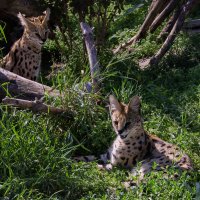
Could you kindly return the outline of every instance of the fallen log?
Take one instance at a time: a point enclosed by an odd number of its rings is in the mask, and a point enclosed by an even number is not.
[[[34,112],[41,112],[53,114],[60,114],[65,113],[68,111],[66,110],[61,108],[57,108],[46,104],[39,100],[30,101],[28,100],[18,99],[5,97],[2,101],[3,104],[11,106],[18,107],[24,109],[29,109],[33,111]]]
[[[35,98],[41,99],[46,94],[52,97],[60,97],[62,96],[60,92],[57,90],[45,85],[32,81],[15,74],[4,69],[0,68],[0,101],[7,96],[16,96],[19,98],[30,100],[35,100]]]
[[[200,19],[193,19],[195,20],[191,20],[184,23],[183,28],[182,30],[187,33],[190,34],[195,34],[200,33]]]
[[[193,29],[200,28],[200,19],[193,19],[195,20],[191,20],[184,23],[183,28],[184,29]]]
[[[198,29],[184,29],[183,31],[187,33],[193,35],[191,34],[196,34],[200,33],[200,28]]]

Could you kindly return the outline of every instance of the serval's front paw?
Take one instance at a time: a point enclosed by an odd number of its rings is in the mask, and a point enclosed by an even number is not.
[[[103,164],[99,164],[97,165],[98,169],[103,170],[107,170],[108,171],[112,170],[112,166],[113,167],[111,164],[107,164],[101,165]]]

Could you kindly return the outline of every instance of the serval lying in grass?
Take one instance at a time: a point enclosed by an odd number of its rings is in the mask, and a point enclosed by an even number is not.
[[[0,62],[0,66],[5,69],[19,75],[32,80],[37,80],[40,71],[41,59],[41,51],[43,43],[45,42],[48,36],[49,32],[48,26],[48,22],[50,14],[50,9],[48,9],[43,13],[45,14],[37,17],[26,18],[20,13],[19,12],[18,17],[21,23],[24,28],[24,30],[23,34],[21,38],[15,42],[10,51]]]
[[[144,175],[149,172],[153,169],[160,170],[166,168],[166,166],[174,166],[180,169],[185,170],[192,170],[192,164],[190,158],[185,154],[176,146],[165,141],[153,135],[148,134],[143,127],[143,121],[140,112],[140,100],[138,96],[133,97],[127,105],[118,101],[115,97],[111,95],[109,99],[110,103],[110,113],[113,127],[117,135],[117,136],[112,145],[108,150],[106,154],[101,154],[100,159],[103,164],[97,166],[101,169],[105,169],[110,170],[115,166],[121,166],[130,169],[133,174],[138,174],[140,180],[143,179]],[[91,161],[97,158],[93,156],[85,156],[83,157],[76,157],[75,159],[79,161]],[[141,160],[141,167],[137,170],[136,164]],[[107,162],[110,160],[110,163]]]

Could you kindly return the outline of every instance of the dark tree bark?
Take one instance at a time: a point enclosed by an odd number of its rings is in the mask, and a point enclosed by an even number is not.
[[[46,94],[53,97],[57,97],[61,96],[60,92],[57,90],[47,86],[24,78],[15,74],[4,69],[0,68],[0,100],[9,94],[12,96],[16,96],[19,98],[33,100],[36,98],[40,99],[41,98]]]
[[[4,12],[11,15],[15,15],[15,16],[20,12],[28,16],[37,16],[41,13],[40,6],[37,0],[1,0],[0,5],[0,17],[3,11]]]

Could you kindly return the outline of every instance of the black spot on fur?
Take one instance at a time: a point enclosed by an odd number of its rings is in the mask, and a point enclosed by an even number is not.
[[[167,148],[171,148],[173,146],[169,145],[168,144]]]
[[[139,136],[135,139],[139,140],[140,138],[140,136]]]
[[[106,154],[106,157],[109,161],[110,157],[110,153],[108,151]]]
[[[30,72],[27,72],[27,76],[28,78],[30,74],[28,73]]]
[[[147,143],[147,135],[145,133],[144,138],[145,136],[144,140],[145,146]]]
[[[150,142],[149,142],[147,146],[147,151],[151,151],[152,146]]]
[[[28,69],[28,65],[26,61],[25,64],[25,68]]]
[[[141,145],[143,143],[140,139],[139,144]]]
[[[139,146],[138,149],[140,152],[142,150],[142,146]]]
[[[180,161],[182,163],[186,163],[186,157],[182,157]]]
[[[21,76],[21,69],[18,68],[18,72]]]
[[[21,57],[20,60],[17,65],[20,66],[23,60],[23,57]]]
[[[120,156],[121,160],[125,160],[125,157],[121,157]]]
[[[112,156],[116,159],[117,159],[116,155],[112,153]]]
[[[162,143],[161,147],[164,147],[165,145],[165,143]]]
[[[133,147],[136,143],[134,143],[136,142],[132,143]]]
[[[132,164],[135,165],[136,164],[136,160],[133,158]]]
[[[162,148],[160,152],[162,153],[164,153],[167,152],[163,149]]]
[[[123,164],[126,166],[128,164],[129,158],[127,158],[125,163]]]

